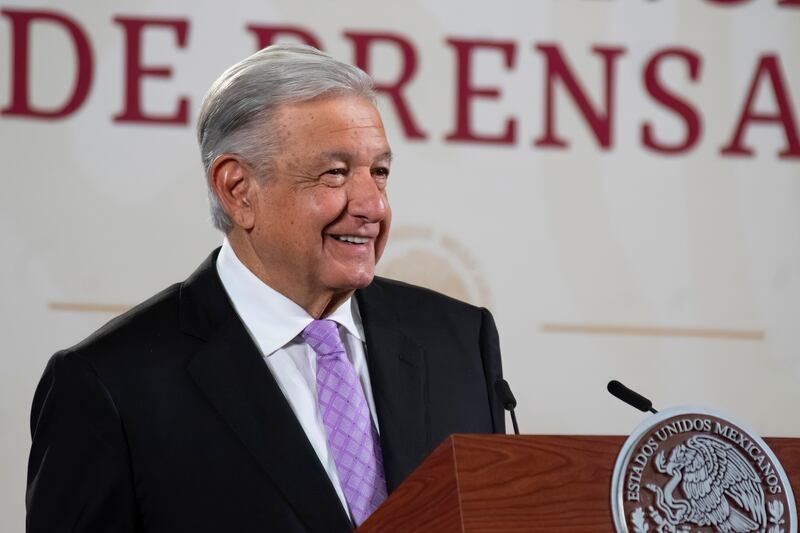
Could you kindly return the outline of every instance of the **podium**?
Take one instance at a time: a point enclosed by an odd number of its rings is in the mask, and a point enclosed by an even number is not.
[[[616,458],[626,438],[619,436],[555,436],[451,435],[396,489],[376,512],[358,529],[357,533],[385,532],[448,533],[494,532],[601,533],[614,531],[610,500],[611,480]],[[777,457],[789,477],[796,500],[800,494],[800,438],[764,438]]]

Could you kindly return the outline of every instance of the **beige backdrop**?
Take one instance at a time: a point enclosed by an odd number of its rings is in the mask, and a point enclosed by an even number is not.
[[[506,373],[517,396],[522,430],[531,433],[628,433],[643,416],[607,395],[605,383],[614,377],[650,396],[658,406],[697,404],[718,408],[752,424],[762,435],[800,435],[800,357],[800,158],[777,156],[789,143],[784,127],[775,122],[747,123],[743,142],[755,152],[749,157],[722,156],[719,149],[730,142],[762,57],[774,57],[795,125],[800,111],[800,9],[771,0],[753,0],[725,6],[706,0],[564,0],[510,1],[302,2],[269,0],[190,1],[2,2],[3,10],[47,10],[76,20],[90,41],[95,70],[89,94],[76,113],[56,121],[0,114],[3,179],[0,232],[4,260],[0,264],[0,326],[5,347],[0,361],[0,529],[23,530],[25,469],[29,444],[28,417],[33,390],[50,354],[83,338],[119,311],[189,274],[222,237],[211,228],[192,125],[205,90],[224,68],[256,49],[248,24],[297,25],[313,33],[333,56],[352,62],[354,45],[344,32],[397,33],[413,44],[418,68],[403,94],[424,139],[408,139],[391,99],[380,100],[396,159],[389,188],[395,215],[393,235],[379,270],[384,274],[430,286],[494,310],[500,332]],[[171,67],[171,78],[142,78],[143,107],[151,113],[172,113],[179,97],[188,97],[191,125],[119,124],[111,120],[123,108],[125,41],[119,16],[176,18],[188,21],[186,44],[181,49],[170,29],[145,29],[141,62]],[[613,140],[602,148],[562,82],[555,84],[555,131],[570,142],[566,149],[533,145],[546,129],[545,54],[536,46],[558,46],[595,110],[604,110],[604,63],[593,47],[626,49],[614,62]],[[59,108],[72,91],[75,75],[73,43],[61,26],[37,22],[30,33],[30,101],[39,108]],[[516,139],[511,145],[448,141],[456,122],[458,63],[450,39],[512,43],[513,63],[509,69],[500,48],[485,46],[475,52],[471,75],[473,86],[496,88],[500,96],[471,100],[471,128],[484,135],[501,135],[510,117],[516,121]],[[686,131],[682,117],[656,101],[646,87],[646,65],[656,53],[673,48],[693,51],[701,60],[695,80],[680,59],[661,63],[660,84],[697,110],[701,134],[693,149],[677,154],[656,153],[642,144],[642,126],[648,122],[661,143],[679,143]],[[9,107],[12,80],[11,17],[0,15],[0,110]],[[371,50],[372,73],[386,83],[402,71],[398,47],[383,42]],[[757,78],[753,114],[775,115],[781,106],[767,71]]]

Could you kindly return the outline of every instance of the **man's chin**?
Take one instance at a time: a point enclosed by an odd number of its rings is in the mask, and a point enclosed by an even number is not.
[[[331,286],[337,287],[337,292],[350,292],[367,286],[374,280],[374,270],[370,269],[369,271],[358,271],[349,273],[337,282],[331,284]]]
[[[332,292],[332,296],[323,312],[323,317],[327,316],[353,295],[355,290],[368,286],[374,278],[374,272],[371,272],[356,276],[351,276],[344,280],[340,279],[336,284],[329,284],[328,287]]]
[[[356,280],[354,280],[351,286],[353,290],[354,290],[366,287],[371,284],[374,278],[374,272],[370,272],[369,274],[364,274],[363,276],[359,276]]]

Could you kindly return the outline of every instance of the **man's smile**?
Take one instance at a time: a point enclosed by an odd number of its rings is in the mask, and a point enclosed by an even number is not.
[[[366,237],[361,237],[353,235],[333,235],[331,236],[340,241],[349,243],[354,244],[364,244],[368,243],[371,239]]]

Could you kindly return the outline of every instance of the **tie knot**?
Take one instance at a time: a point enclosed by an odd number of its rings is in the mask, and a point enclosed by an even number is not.
[[[344,353],[345,350],[339,334],[337,323],[331,320],[314,320],[300,333],[306,343],[310,346],[318,356],[324,356],[339,353]]]

